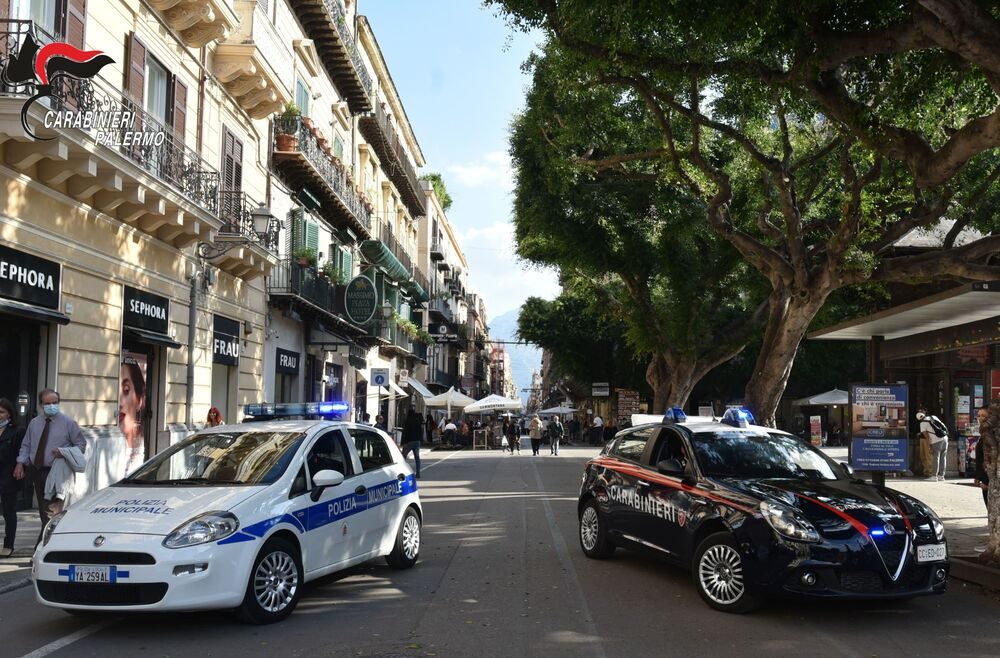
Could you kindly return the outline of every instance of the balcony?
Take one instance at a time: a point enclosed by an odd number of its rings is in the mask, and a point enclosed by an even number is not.
[[[241,19],[239,30],[217,48],[214,58],[214,73],[245,112],[255,119],[262,119],[279,111],[291,98],[286,86],[294,79],[293,55],[291,49],[278,35],[266,12],[266,5],[256,0],[238,0],[235,4]]]
[[[408,357],[412,356],[414,346],[418,341],[413,340],[402,328],[394,324],[390,328],[390,341],[388,345],[380,346],[380,353],[386,356],[395,356]]]
[[[474,341],[477,348],[480,349],[485,349],[486,340],[487,340],[486,336],[480,332],[476,332]]]
[[[372,111],[372,82],[358,50],[353,35],[348,27],[346,11],[339,0],[297,0],[290,5],[309,38],[313,40],[317,52],[338,90],[343,96],[353,114],[362,114]]]
[[[409,256],[399,241],[395,239],[387,223],[378,221],[375,225],[373,239],[364,241],[360,244],[360,249],[369,261],[382,269],[388,277],[397,282],[409,281],[411,277],[412,264]]]
[[[432,368],[434,369],[429,369],[426,383],[438,386],[445,389],[455,384],[457,380],[457,376],[453,377],[448,371]]]
[[[426,363],[427,361],[428,345],[420,340],[413,343],[412,355],[421,362]]]
[[[278,238],[278,233],[261,236],[256,233],[252,213],[261,205],[252,201],[244,191],[220,191],[219,198],[220,215],[224,222],[215,239],[216,246],[232,242],[243,243],[210,260],[213,265],[236,276],[249,280],[261,275],[267,275],[278,260],[276,255]]]
[[[300,265],[293,259],[282,259],[271,270],[267,283],[267,291],[272,300],[284,299],[307,307],[322,314],[326,318],[335,321],[337,325],[358,335],[366,330],[349,323],[344,317],[343,294],[344,288],[332,285],[312,267]]]
[[[235,29],[240,20],[226,0],[149,0],[151,4],[164,20],[180,37],[186,46],[193,48],[199,48],[211,42],[224,38],[227,33]]]
[[[439,240],[434,240],[431,245],[429,254],[432,261],[444,261],[445,257],[444,248]]]
[[[443,320],[447,322],[452,322],[453,318],[453,314],[446,300],[442,299],[432,299],[427,306],[432,318],[437,315],[437,319]]]
[[[425,211],[425,195],[418,181],[416,173],[407,156],[405,147],[390,119],[384,107],[384,103],[378,103],[371,114],[359,118],[359,129],[364,137],[378,154],[383,170],[387,172],[390,178],[400,192],[403,202],[414,216],[424,215]]]
[[[348,228],[359,234],[363,240],[371,240],[371,211],[355,190],[353,182],[344,166],[329,153],[329,146],[321,144],[317,135],[303,119],[298,119],[289,124],[276,126],[274,149],[272,156],[273,167],[296,192],[306,188],[320,199],[321,205],[318,211],[334,228]]]
[[[0,145],[3,163],[29,178],[180,249],[198,240],[211,241],[222,223],[218,213],[219,172],[175,137],[172,128],[164,125],[123,94],[122,90],[98,78],[82,81],[60,76],[53,81],[51,96],[41,98],[26,107],[24,118],[33,133],[43,141],[36,141],[24,133],[21,113],[27,99],[37,91],[32,85],[6,86],[0,100]],[[27,21],[0,21],[0,52],[14,54],[24,43],[29,33],[36,44],[54,41]]]

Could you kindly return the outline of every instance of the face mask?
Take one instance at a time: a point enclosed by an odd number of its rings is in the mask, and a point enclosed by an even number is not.
[[[47,404],[43,405],[43,411],[46,416],[51,417],[57,415],[59,412],[59,406],[58,402],[53,404]]]
[[[918,420],[922,420],[925,416],[926,415],[922,413],[918,413],[916,416],[916,417]]]
[[[2,419],[4,420],[0,420],[0,429],[3,429],[7,427],[9,423],[9,419]]]

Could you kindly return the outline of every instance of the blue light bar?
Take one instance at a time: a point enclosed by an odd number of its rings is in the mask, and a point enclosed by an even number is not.
[[[663,424],[674,424],[683,422],[687,420],[687,416],[680,407],[674,407],[666,410],[663,417]]]
[[[754,423],[753,416],[749,411],[735,408],[731,408],[726,410],[721,422],[734,427],[744,428]]]
[[[328,402],[289,403],[253,403],[244,405],[244,413],[250,420],[318,416],[326,418],[338,418],[349,411],[350,406],[347,402],[339,401],[330,401]]]
[[[875,536],[882,536],[885,534],[883,529],[871,529],[870,531],[870,535],[874,537]]]

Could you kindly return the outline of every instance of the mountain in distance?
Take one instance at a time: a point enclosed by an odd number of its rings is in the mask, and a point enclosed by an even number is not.
[[[505,344],[504,347],[510,358],[512,374],[518,396],[527,404],[529,393],[521,389],[530,388],[532,371],[541,369],[542,350],[533,344],[521,345]],[[488,323],[490,338],[497,340],[516,340],[517,324],[520,307],[491,319]]]

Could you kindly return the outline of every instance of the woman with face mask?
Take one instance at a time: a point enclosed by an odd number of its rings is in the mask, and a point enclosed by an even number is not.
[[[5,398],[0,398],[0,505],[3,513],[5,528],[3,547],[0,551],[0,557],[8,557],[13,553],[17,524],[16,501],[19,484],[13,473],[24,435],[25,429],[16,425],[14,421],[16,416],[13,404]]]

